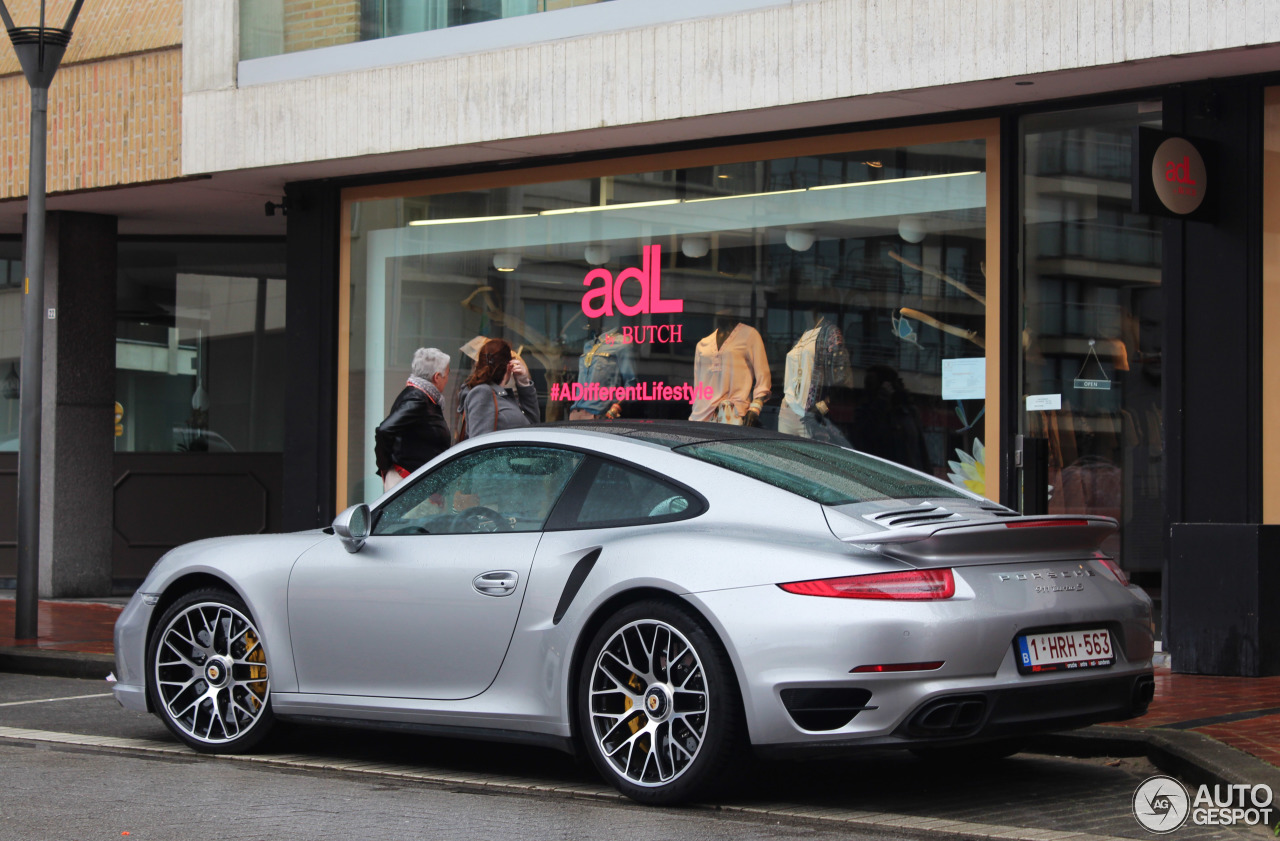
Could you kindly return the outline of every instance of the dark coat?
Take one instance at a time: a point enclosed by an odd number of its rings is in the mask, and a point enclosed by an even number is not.
[[[421,390],[407,385],[394,401],[387,417],[375,430],[375,456],[379,475],[384,475],[394,464],[412,472],[451,446],[451,434],[440,406]]]

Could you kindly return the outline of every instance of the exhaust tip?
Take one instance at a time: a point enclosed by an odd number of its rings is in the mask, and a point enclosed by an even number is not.
[[[1155,685],[1153,676],[1143,675],[1136,680],[1133,688],[1132,701],[1133,715],[1138,716],[1145,714],[1154,698]]]

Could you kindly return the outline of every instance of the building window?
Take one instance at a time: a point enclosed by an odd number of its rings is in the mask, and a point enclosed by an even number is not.
[[[244,60],[497,20],[599,3],[609,0],[240,0],[240,58]]]
[[[22,349],[23,315],[22,281],[24,277],[23,264],[23,243],[20,237],[6,238],[0,237],[0,452],[17,452],[19,428],[20,359]]]
[[[1048,513],[1105,515],[1118,519],[1122,530],[1103,547],[1158,599],[1162,560],[1163,474],[1163,312],[1161,222],[1131,211],[1132,138],[1135,126],[1161,127],[1161,103],[1143,102],[1033,115],[1021,120],[1023,228],[1021,279],[1022,345],[1018,432],[1048,442],[1047,489],[1024,488],[1024,511],[1032,493],[1047,492]]]
[[[116,452],[282,452],[284,433],[285,252],[283,241],[148,241],[121,239],[118,260],[116,356],[116,394],[123,411]]]

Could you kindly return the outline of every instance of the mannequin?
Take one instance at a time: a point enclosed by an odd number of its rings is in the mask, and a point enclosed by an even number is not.
[[[604,389],[634,386],[638,380],[634,363],[634,348],[632,344],[623,342],[623,334],[615,328],[605,329],[598,318],[591,321],[591,333],[585,341],[579,363],[577,382],[586,387],[593,383]],[[569,415],[569,420],[615,419],[621,415],[621,404],[612,398],[588,397],[584,390],[584,396],[571,405]]]
[[[847,445],[843,435],[826,419],[828,408],[827,398],[831,388],[849,383],[849,357],[840,328],[815,312],[813,327],[802,335],[787,355],[781,408],[779,414],[779,432]]]
[[[764,402],[770,394],[771,378],[763,340],[756,329],[736,320],[730,310],[716,313],[716,330],[699,342],[695,350],[694,383],[710,387],[713,396],[708,399],[700,398],[694,402],[689,419],[695,421],[711,421],[737,425],[756,426]]]

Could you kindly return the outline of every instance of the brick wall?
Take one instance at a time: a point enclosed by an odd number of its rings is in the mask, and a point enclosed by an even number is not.
[[[286,53],[355,42],[360,39],[360,0],[284,0],[284,48]]]
[[[63,61],[64,66],[94,60],[178,46],[182,43],[183,0],[86,0],[73,29],[73,37]],[[40,0],[6,0],[6,5],[18,26],[38,25]],[[74,0],[47,0],[46,26],[63,26]],[[0,37],[0,76],[20,72],[20,67],[7,38]]]
[[[50,193],[168,179],[180,176],[182,67],[180,47],[117,59],[65,66],[56,75],[49,94],[47,188]],[[30,102],[29,89],[23,76],[0,77],[0,198],[24,197],[27,191]]]
[[[75,26],[72,42],[49,91],[47,189],[51,193],[169,179],[180,176],[182,80],[182,0],[88,0]],[[0,199],[24,197],[27,193],[30,93],[12,49],[5,39],[0,40]],[[38,24],[39,0],[6,0],[17,25]],[[71,7],[71,0],[49,0],[46,25],[62,26]]]

